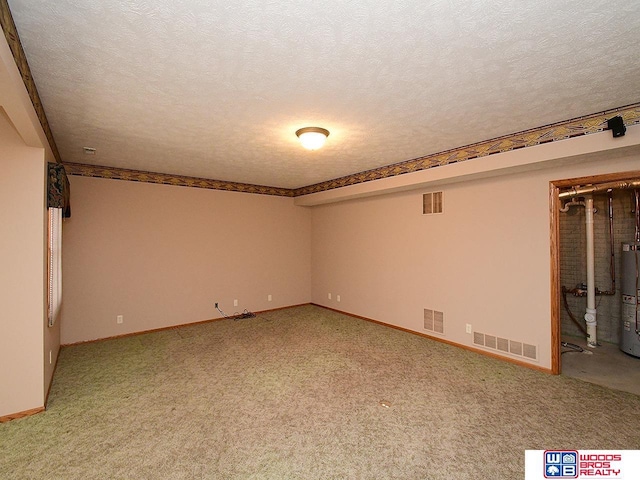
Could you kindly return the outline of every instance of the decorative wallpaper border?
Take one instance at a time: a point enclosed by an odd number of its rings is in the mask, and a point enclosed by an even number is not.
[[[290,197],[306,195],[371,181],[419,171],[499,153],[599,132],[607,129],[607,120],[616,115],[622,116],[626,126],[640,124],[640,103],[541,127],[414,159],[295,189],[272,187],[158,173],[84,164],[64,163],[67,174],[95,177],[164,184]]]
[[[426,156],[370,170],[301,188],[295,190],[294,196],[306,195],[380,179],[410,173],[499,153],[589,134],[600,132],[607,129],[607,120],[616,115],[621,115],[626,126],[640,124],[640,103],[614,109],[516,133]]]
[[[171,185],[249,193],[291,197],[294,197],[294,190],[290,189],[231,182],[201,178],[149,172],[112,167],[73,163],[63,163],[67,174],[71,175],[102,178]]]
[[[74,175],[183,186],[250,193],[292,197],[306,195],[371,181],[419,171],[517,149],[599,132],[607,129],[607,119],[620,114],[627,126],[640,124],[640,103],[626,106],[508,135],[366,171],[295,189],[282,188],[166,174],[124,169],[113,167],[73,163],[64,163],[67,174]],[[32,102],[56,160],[60,163],[61,159],[40,98],[29,68],[7,0],[0,0],[0,23]]]
[[[25,53],[22,47],[16,27],[8,5],[7,0],[0,0],[0,25],[3,31],[8,44],[12,52],[16,65],[20,72],[24,84],[26,88],[39,120],[54,156],[58,163],[62,162],[60,155],[48,122],[45,112],[29,67]]]

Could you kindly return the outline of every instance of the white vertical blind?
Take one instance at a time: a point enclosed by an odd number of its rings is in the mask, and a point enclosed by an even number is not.
[[[61,263],[62,235],[62,208],[48,208],[49,217],[48,246],[48,254],[49,258],[48,265],[48,323],[50,327],[54,325],[56,319],[59,311],[62,295],[62,267]]]

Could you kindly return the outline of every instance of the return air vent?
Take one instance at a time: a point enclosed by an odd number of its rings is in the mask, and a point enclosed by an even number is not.
[[[523,344],[523,356],[534,360],[537,360],[537,350],[536,346],[527,344]]]
[[[443,192],[432,192],[423,194],[423,214],[432,214],[443,213]]]
[[[444,334],[444,316],[443,312],[433,310],[429,309],[424,309],[424,329],[433,332],[433,333]]]
[[[534,345],[524,343],[478,332],[473,332],[473,344],[489,350],[495,350],[509,354],[513,356],[522,357],[537,361],[537,347]]]
[[[489,348],[496,349],[497,347],[497,338],[494,336],[489,335],[485,335],[485,343],[484,345]]]
[[[510,353],[521,356],[522,354],[522,345],[524,345],[520,342],[510,341]]]

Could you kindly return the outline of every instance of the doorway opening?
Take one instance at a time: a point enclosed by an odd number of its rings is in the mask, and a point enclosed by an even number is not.
[[[621,271],[624,245],[633,245],[637,243],[639,223],[636,205],[640,187],[640,171],[635,171],[554,181],[550,182],[551,306],[552,372],[574,377],[613,388],[640,394],[640,357],[621,351],[621,338],[630,338],[624,335],[624,317],[630,308],[623,303]],[[638,297],[634,298],[634,313]]]

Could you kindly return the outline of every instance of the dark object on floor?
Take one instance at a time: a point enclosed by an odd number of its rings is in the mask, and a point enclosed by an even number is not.
[[[569,349],[562,352],[561,353],[561,354],[574,352],[579,353],[585,352],[583,348],[575,344],[567,342],[561,342],[561,346]]]

